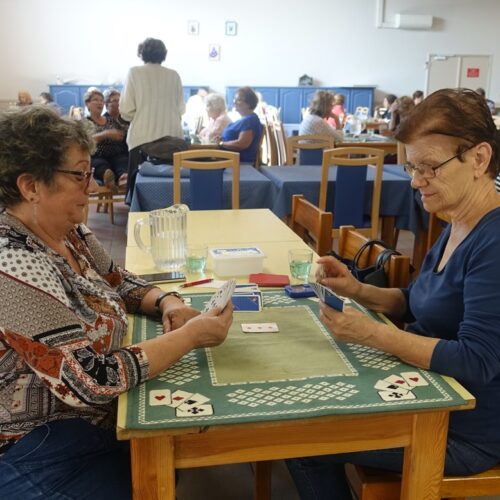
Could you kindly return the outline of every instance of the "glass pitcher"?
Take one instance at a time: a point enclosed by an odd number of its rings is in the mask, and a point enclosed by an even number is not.
[[[151,254],[153,260],[156,267],[161,270],[173,270],[181,268],[185,264],[185,259],[187,240],[187,213],[189,210],[188,206],[181,204],[177,204],[167,208],[150,211],[147,218],[142,218],[136,221],[134,228],[134,237],[139,247],[145,252]],[[151,246],[145,245],[141,237],[141,228],[144,224],[149,225]]]

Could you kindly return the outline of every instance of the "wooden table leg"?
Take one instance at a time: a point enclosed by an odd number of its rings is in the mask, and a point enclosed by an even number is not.
[[[254,492],[254,500],[271,500],[272,469],[272,461],[261,461],[259,462],[255,462]]]
[[[441,483],[443,475],[448,426],[449,412],[438,411],[440,412],[424,413],[414,416],[413,436],[411,445],[405,448],[402,480],[401,499],[408,500],[439,500]]]
[[[159,436],[150,438],[131,439],[132,486],[134,500],[175,500],[175,471],[174,448],[174,438],[170,436]]]

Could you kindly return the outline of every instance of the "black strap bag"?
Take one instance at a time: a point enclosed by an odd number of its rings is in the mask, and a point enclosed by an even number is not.
[[[181,138],[170,136],[165,136],[154,141],[140,145],[140,153],[149,161],[154,164],[172,164],[173,160],[173,154],[177,152],[188,150],[188,144]]]
[[[353,275],[361,282],[384,288],[388,288],[388,279],[385,266],[392,255],[402,255],[397,251],[387,247],[387,244],[379,240],[369,240],[359,248],[353,259],[341,258],[334,250],[330,254],[345,264]],[[375,245],[379,245],[385,248],[378,256],[374,264],[364,268],[359,268],[359,262],[363,254]]]

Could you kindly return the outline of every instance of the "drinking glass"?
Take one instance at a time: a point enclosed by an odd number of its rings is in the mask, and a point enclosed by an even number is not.
[[[203,273],[205,269],[207,259],[207,255],[208,251],[207,246],[201,245],[188,245],[186,252],[186,270],[190,273]]]
[[[293,249],[288,251],[288,257],[290,272],[293,278],[295,278],[307,282],[310,273],[312,262],[313,254],[312,250],[304,249]]]

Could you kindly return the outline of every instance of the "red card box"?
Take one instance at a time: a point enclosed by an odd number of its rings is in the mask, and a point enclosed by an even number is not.
[[[262,273],[257,273],[255,274],[250,274],[249,279],[249,283],[254,283],[262,287],[283,287],[290,284],[288,275],[282,275]]]

